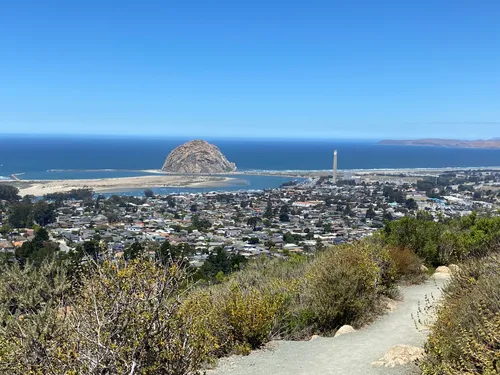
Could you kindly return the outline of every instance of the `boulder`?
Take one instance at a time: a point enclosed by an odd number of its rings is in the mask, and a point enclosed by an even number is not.
[[[168,155],[162,168],[162,171],[174,173],[224,173],[236,171],[236,165],[228,161],[216,146],[203,140],[193,140],[177,147]]]
[[[422,264],[420,267],[420,271],[424,273],[427,273],[428,271],[428,267],[426,267],[426,266]]]
[[[350,333],[355,332],[355,330],[352,326],[348,325],[344,325],[338,329],[335,334],[334,337],[337,337],[346,334]]]
[[[397,345],[390,348],[383,357],[378,360],[379,361],[372,362],[372,366],[382,366],[392,368],[398,366],[406,365],[414,362],[421,359],[425,356],[425,352],[423,348],[413,346],[405,345]]]
[[[451,271],[449,267],[445,266],[440,266],[436,268],[435,273],[450,274],[451,274]]]

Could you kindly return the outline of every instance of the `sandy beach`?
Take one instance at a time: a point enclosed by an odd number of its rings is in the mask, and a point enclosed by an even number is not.
[[[0,183],[8,183],[18,187],[22,196],[28,195],[41,196],[45,194],[57,192],[66,192],[73,189],[86,188],[90,188],[97,192],[117,192],[126,190],[159,187],[193,187],[204,188],[228,186],[239,180],[234,178],[215,176],[185,176],[159,175],[157,176],[147,176],[118,178],[88,179],[62,180],[0,181]]]

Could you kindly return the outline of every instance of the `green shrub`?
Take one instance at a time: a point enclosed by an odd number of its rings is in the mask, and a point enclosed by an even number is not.
[[[500,374],[500,298],[498,292],[500,288],[500,255],[493,255],[488,258],[470,261],[462,267],[461,272],[453,278],[450,284],[446,287],[444,300],[437,312],[437,320],[433,326],[426,345],[427,358],[420,364],[424,375]]]
[[[395,277],[399,280],[411,283],[418,283],[424,281],[427,276],[421,269],[423,262],[414,252],[406,248],[401,248],[389,247],[388,252],[389,256],[394,267]]]
[[[329,332],[344,324],[356,324],[364,320],[367,314],[374,309],[382,282],[381,267],[372,260],[370,252],[362,246],[349,245],[330,249],[319,255],[310,266],[307,272],[307,290],[310,307],[319,330]]]

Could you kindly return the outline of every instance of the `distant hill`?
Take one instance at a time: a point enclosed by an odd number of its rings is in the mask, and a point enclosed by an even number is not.
[[[500,138],[495,138],[488,140],[464,140],[448,139],[444,139],[424,138],[426,139],[404,140],[383,140],[377,143],[383,145],[401,145],[424,146],[436,146],[440,147],[463,148],[500,148]]]

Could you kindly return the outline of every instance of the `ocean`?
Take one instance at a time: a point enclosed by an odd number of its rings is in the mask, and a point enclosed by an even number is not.
[[[338,166],[340,170],[361,169],[438,168],[477,167],[500,166],[500,149],[463,149],[417,146],[399,146],[377,145],[375,141],[337,140],[317,140],[207,139],[217,146],[230,161],[235,162],[240,171],[261,170],[328,170],[332,168],[333,149],[338,150]],[[0,135],[0,178],[5,178],[12,174],[16,174],[22,179],[71,179],[139,176],[149,174],[143,170],[160,169],[166,157],[171,150],[189,139],[105,137],[31,136]],[[262,176],[239,176],[246,180],[248,188],[260,189],[277,186],[290,178]],[[234,187],[241,189],[243,185]]]

